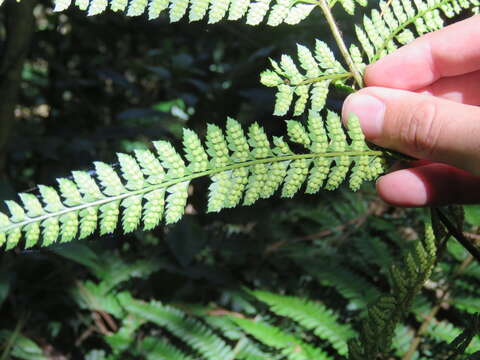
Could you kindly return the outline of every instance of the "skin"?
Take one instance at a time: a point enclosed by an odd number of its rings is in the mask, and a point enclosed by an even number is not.
[[[368,140],[380,146],[392,149],[422,160],[398,166],[391,172],[377,180],[377,191],[386,202],[399,206],[421,206],[457,203],[480,203],[480,14],[419,38],[366,68],[365,80],[367,87],[348,97],[344,104],[342,117],[345,124],[351,112],[359,116],[363,132]]]

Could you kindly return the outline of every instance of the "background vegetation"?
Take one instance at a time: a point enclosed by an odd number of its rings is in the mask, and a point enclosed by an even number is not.
[[[224,211],[220,214],[205,214],[206,183],[195,182],[185,218],[177,225],[125,236],[111,236],[27,251],[0,253],[0,359],[181,359],[180,350],[192,358],[227,359],[221,351],[228,345],[232,358],[259,359],[295,358],[296,349],[308,347],[285,338],[279,343],[260,338],[270,330],[240,332],[232,319],[259,319],[289,333],[321,352],[324,358],[339,359],[345,354],[345,342],[355,334],[367,304],[388,289],[387,269],[422,232],[423,211],[390,208],[376,199],[373,187],[365,186],[356,194],[345,191],[262,201],[251,207]],[[272,116],[273,92],[259,84],[259,73],[268,66],[268,58],[294,51],[296,42],[312,45],[314,36],[330,41],[323,19],[314,14],[298,26],[250,27],[240,23],[198,24],[169,24],[165,18],[148,23],[144,17],[128,18],[108,13],[91,19],[73,9],[61,14],[53,14],[50,3],[24,0],[19,4],[8,2],[0,11],[0,198],[7,199],[38,184],[51,184],[72,169],[87,169],[94,159],[112,163],[115,152],[150,146],[150,141],[162,138],[178,144],[183,126],[204,134],[207,122],[223,125],[227,116],[233,116],[246,125],[259,120],[271,134],[282,134],[284,122]],[[466,314],[478,312],[480,269],[457,243],[449,242],[440,265],[413,308],[406,325],[397,332],[392,358],[448,359],[450,355],[443,343],[452,341],[468,323]],[[318,323],[329,324],[327,333],[269,309],[266,294],[250,294],[246,289],[259,289],[313,300],[317,307]],[[480,223],[476,207],[467,212],[469,223]],[[342,97],[338,95],[327,105],[332,109],[340,109]],[[340,19],[343,30],[352,29],[352,19]],[[474,339],[467,352],[480,351],[480,342]],[[466,229],[472,239],[478,239],[476,226]],[[168,308],[158,303],[144,303],[138,300],[156,300],[174,307]],[[222,336],[224,343],[213,343]]]

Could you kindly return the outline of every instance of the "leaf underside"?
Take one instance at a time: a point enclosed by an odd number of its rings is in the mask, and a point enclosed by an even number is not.
[[[225,134],[217,125],[208,125],[205,146],[193,131],[185,129],[183,139],[184,157],[180,156],[170,142],[158,141],[153,143],[158,155],[149,150],[137,150],[134,155],[118,154],[118,169],[99,161],[94,163],[94,174],[84,171],[74,171],[71,178],[58,179],[58,189],[40,184],[37,195],[23,193],[19,195],[21,202],[5,201],[11,216],[0,213],[0,245],[10,249],[15,247],[23,240],[23,247],[28,248],[37,245],[47,246],[57,241],[64,242],[87,237],[98,231],[101,236],[114,232],[120,223],[124,232],[129,233],[142,226],[144,230],[153,229],[164,219],[167,224],[175,223],[183,216],[187,202],[190,182],[197,178],[208,176],[211,181],[208,197],[208,211],[217,212],[224,208],[232,208],[240,204],[250,205],[261,199],[270,197],[281,187],[281,197],[293,197],[306,182],[305,192],[312,194],[322,189],[335,190],[348,178],[350,187],[355,191],[364,182],[376,178],[383,170],[382,152],[370,150],[366,143],[357,118],[350,118],[348,132],[342,127],[339,115],[329,112],[326,121],[326,127],[319,113],[310,112],[306,126],[297,121],[287,121],[288,140],[305,151],[293,152],[287,142],[281,137],[273,137],[273,145],[261,127],[256,123],[250,126],[247,135],[237,121],[228,118]]]
[[[471,10],[478,14],[480,0],[394,0],[389,3],[380,0],[378,8],[371,11],[370,16],[364,16],[362,24],[354,26],[358,42],[349,46],[349,54],[357,70],[362,73],[367,65],[394,51],[399,47],[412,41],[418,36],[441,29],[445,26],[445,19],[454,17],[466,10]],[[296,60],[288,55],[282,55],[279,62],[271,60],[272,67],[261,74],[261,81],[264,86],[276,88],[276,99],[274,115],[283,116],[292,111],[294,116],[298,116],[309,110],[320,111],[325,107],[327,97],[332,87],[352,89],[353,83],[353,75],[337,59],[334,53],[326,43],[320,40],[315,40],[315,46],[311,51],[307,46],[298,44]],[[342,3],[348,7],[353,0]]]

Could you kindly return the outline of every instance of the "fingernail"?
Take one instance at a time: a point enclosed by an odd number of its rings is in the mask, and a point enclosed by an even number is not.
[[[386,107],[384,103],[376,98],[365,94],[353,94],[348,96],[343,105],[342,116],[344,122],[348,121],[348,118],[352,113],[359,117],[361,127],[366,139],[373,140],[381,136]]]

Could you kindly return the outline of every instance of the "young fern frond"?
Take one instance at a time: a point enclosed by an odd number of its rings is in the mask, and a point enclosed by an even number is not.
[[[258,25],[267,17],[267,24],[271,26],[277,26],[283,23],[293,25],[298,23],[307,17],[315,7],[315,2],[306,0],[223,0],[103,0],[75,0],[75,4],[79,9],[88,11],[88,15],[96,15],[105,11],[109,8],[114,11],[126,11],[126,16],[137,16],[148,13],[149,20],[158,18],[162,12],[168,12],[171,23],[178,21],[187,15],[190,22],[197,21],[208,18],[208,23],[213,24],[225,19],[230,20],[238,20],[246,16],[246,23],[250,25]],[[72,0],[55,0],[55,11],[63,11],[71,5]]]
[[[363,26],[356,26],[356,31],[358,40],[366,54],[370,63],[374,62],[389,53],[395,50],[399,46],[406,44],[412,41],[417,37],[426,33],[438,30],[444,27],[444,21],[442,14],[446,17],[449,18],[459,14],[466,9],[471,9],[474,11],[480,4],[480,0],[430,0],[426,1],[416,0],[393,0],[388,7],[387,2],[382,0],[379,5],[380,11],[376,10],[372,10],[370,17],[365,16],[363,20]]]
[[[316,336],[329,342],[337,351],[341,355],[347,355],[347,342],[356,334],[350,326],[338,323],[337,317],[332,311],[322,304],[303,299],[297,297],[281,295],[264,291],[257,290],[250,292],[259,300],[268,304],[271,311],[280,316],[290,318],[297,322],[306,329],[312,330]]]
[[[408,314],[414,297],[421,289],[432,273],[437,257],[437,246],[432,227],[427,225],[424,239],[416,241],[404,256],[402,266],[391,266],[392,295],[381,296],[374,305],[369,307],[367,317],[363,322],[362,331],[360,335],[360,341],[350,341],[349,346],[349,359],[353,360],[368,359],[375,359],[379,356],[387,354],[391,347],[396,325]]]
[[[11,217],[0,212],[0,246],[6,244],[7,249],[15,248],[24,237],[26,249],[42,242],[45,247],[57,241],[67,242],[77,238],[82,239],[94,233],[98,227],[101,235],[112,233],[120,222],[125,233],[135,231],[143,222],[143,229],[149,230],[157,226],[164,216],[166,224],[176,223],[183,215],[187,203],[189,183],[194,179],[207,176],[213,181],[209,189],[208,210],[216,212],[222,209],[237,206],[243,198],[243,205],[250,205],[262,198],[270,198],[283,183],[281,197],[293,197],[307,181],[306,192],[313,194],[321,189],[334,190],[345,180],[350,169],[349,186],[356,191],[364,181],[371,180],[383,172],[383,161],[382,152],[369,149],[365,141],[357,118],[353,117],[349,121],[348,140],[338,115],[329,111],[325,128],[319,113],[310,112],[307,129],[298,121],[288,121],[288,137],[291,142],[298,143],[304,147],[305,152],[295,154],[281,136],[273,138],[273,148],[263,129],[257,123],[250,126],[247,137],[237,121],[228,118],[226,136],[217,125],[208,125],[205,149],[196,134],[189,130],[184,130],[183,143],[188,166],[170,143],[163,141],[154,142],[158,157],[148,150],[137,150],[134,155],[118,154],[119,170],[101,162],[95,162],[95,177],[84,171],[73,171],[73,179],[58,179],[59,189],[39,185],[39,197],[32,194],[20,194],[22,205],[14,201],[6,201]]]
[[[305,46],[297,44],[297,55],[300,66],[304,72],[300,71],[292,58],[287,55],[283,55],[279,64],[271,58],[272,69],[264,71],[261,75],[261,81],[263,85],[277,88],[276,99],[274,114],[280,116],[285,115],[289,110],[295,98],[294,113],[294,117],[304,113],[307,107],[307,103],[310,103],[310,108],[314,111],[321,111],[325,105],[330,86],[333,82],[342,84],[353,76],[336,59],[334,54],[326,43],[320,40],[316,40],[316,44],[314,54]]]

